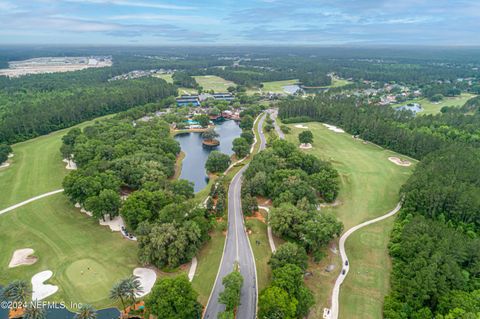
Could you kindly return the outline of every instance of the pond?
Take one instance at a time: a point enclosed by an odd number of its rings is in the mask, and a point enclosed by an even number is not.
[[[220,141],[219,147],[209,148],[202,146],[202,140],[201,133],[193,132],[176,135],[175,138],[180,144],[182,150],[185,154],[182,164],[182,168],[180,178],[188,180],[194,183],[194,191],[197,192],[203,189],[208,183],[208,177],[205,170],[205,164],[209,154],[211,151],[216,150],[229,155],[233,155],[232,147],[232,143],[235,138],[239,137],[242,131],[238,124],[232,120],[216,123],[215,131],[220,135],[217,139]]]

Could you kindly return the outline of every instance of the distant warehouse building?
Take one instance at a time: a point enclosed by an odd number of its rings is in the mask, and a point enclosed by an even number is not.
[[[229,102],[234,100],[234,96],[230,93],[214,93],[212,95],[215,100],[218,100],[229,101]]]
[[[181,107],[182,106],[192,106],[196,107],[200,106],[199,96],[197,95],[182,95],[181,97],[177,98],[176,97],[177,106]]]

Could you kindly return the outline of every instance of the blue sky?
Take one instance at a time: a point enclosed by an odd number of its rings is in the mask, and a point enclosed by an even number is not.
[[[150,45],[178,44],[207,45],[233,45],[237,44],[272,45],[304,44],[311,45],[368,45],[397,44],[420,45],[480,45],[480,0],[290,0],[236,0],[161,1],[151,0],[0,0],[0,44],[127,44]]]

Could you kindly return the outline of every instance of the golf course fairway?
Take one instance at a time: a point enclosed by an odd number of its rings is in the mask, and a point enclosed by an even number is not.
[[[303,123],[314,135],[313,148],[305,151],[321,159],[330,161],[340,174],[341,188],[337,202],[333,205],[321,208],[323,211],[333,213],[343,222],[345,230],[363,222],[385,214],[399,202],[399,190],[413,171],[416,161],[404,156],[358,139],[354,139],[350,134],[334,132],[320,123]],[[383,300],[389,289],[389,277],[391,266],[387,246],[394,219],[390,218],[376,224],[368,226],[354,233],[346,242],[346,250],[349,257],[350,271],[340,291],[340,318],[382,318]],[[323,308],[330,308],[330,297],[335,280],[341,269],[341,263],[338,252],[334,252],[338,245],[326,251],[327,256],[318,264],[311,263],[312,276],[307,277],[307,285],[315,292],[316,304],[312,309],[312,317],[321,318],[323,314]],[[297,124],[290,124],[291,133],[286,135],[287,140],[299,145],[298,134],[305,129],[296,127]],[[412,165],[407,167],[396,165],[387,159],[392,156],[411,161]],[[324,270],[330,265],[335,265],[335,269],[330,272]]]

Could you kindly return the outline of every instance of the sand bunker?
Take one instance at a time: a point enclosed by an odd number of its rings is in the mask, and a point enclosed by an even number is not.
[[[311,149],[312,147],[313,146],[309,143],[304,143],[300,144],[299,148],[302,149]]]
[[[11,165],[9,164],[11,163],[6,162],[7,163],[4,163],[0,165],[0,170],[1,168],[5,168]]]
[[[67,163],[66,168],[68,170],[76,170],[77,168],[77,167],[76,163],[72,160],[64,159],[63,162]]]
[[[49,270],[38,273],[32,277],[31,281],[32,285],[32,300],[36,300],[40,301],[54,294],[58,291],[58,286],[43,283],[48,280],[53,276],[53,272]]]
[[[12,153],[11,152],[8,156],[8,158],[10,158],[14,157],[14,154]]]
[[[338,133],[343,133],[346,132],[342,129],[332,125],[326,124],[322,124],[330,130],[335,132]]]
[[[396,157],[389,157],[388,159],[392,162],[396,164],[397,165],[401,166],[405,166],[407,167],[411,165],[411,162],[407,160],[401,160],[400,158]]]
[[[154,270],[147,268],[135,268],[133,272],[133,275],[139,277],[139,280],[143,289],[143,293],[136,293],[137,297],[142,297],[150,293],[156,281],[157,276]]]
[[[297,128],[304,129],[308,129],[308,127],[303,125],[304,124],[299,124],[294,126]]]
[[[24,249],[20,249],[15,251],[12,257],[8,267],[12,268],[24,265],[31,265],[35,263],[38,259],[37,257],[33,256],[34,250],[30,248],[26,248]]]
[[[101,219],[99,221],[101,226],[109,226],[111,230],[117,232],[121,231],[125,224],[121,216],[117,216],[112,219],[111,220],[107,214],[105,217],[105,221]]]
[[[84,209],[85,208],[81,208],[80,211],[81,212],[91,217],[93,216],[93,213]]]

